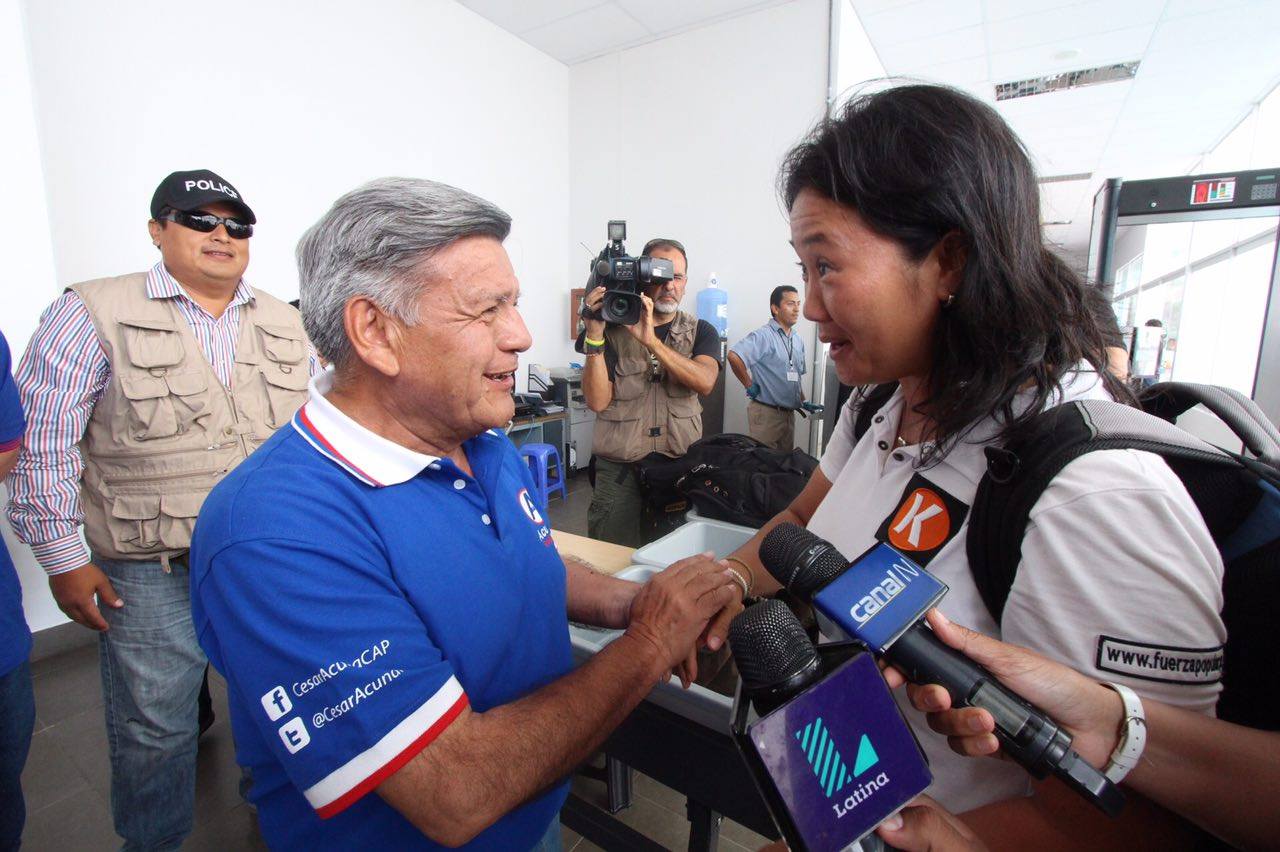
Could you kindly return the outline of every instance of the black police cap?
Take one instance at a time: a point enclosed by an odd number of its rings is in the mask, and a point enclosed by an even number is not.
[[[249,223],[256,223],[256,217],[238,190],[214,172],[207,170],[175,171],[160,182],[153,196],[150,207],[151,218],[158,218],[166,207],[185,212],[190,212],[215,203],[224,203],[235,207]]]

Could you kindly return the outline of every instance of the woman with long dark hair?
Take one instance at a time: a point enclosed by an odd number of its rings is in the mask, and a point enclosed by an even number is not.
[[[843,383],[860,386],[898,384],[859,438],[853,428],[865,394],[854,394],[806,491],[776,520],[803,524],[851,557],[884,540],[916,559],[951,588],[941,607],[948,615],[983,632],[1030,648],[1102,680],[1115,681],[1170,704],[1212,715],[1219,689],[1215,675],[1170,677],[1148,666],[1154,655],[1220,650],[1226,635],[1220,618],[1222,563],[1209,533],[1180,481],[1156,455],[1130,450],[1096,451],[1069,464],[1044,492],[1030,515],[1017,576],[998,626],[976,590],[966,555],[966,513],[987,466],[986,448],[1004,444],[1044,409],[1083,398],[1133,399],[1108,370],[1106,311],[1097,290],[1083,281],[1043,242],[1036,175],[1021,142],[992,108],[956,90],[930,85],[908,85],[856,96],[788,154],[779,181],[805,286],[805,317],[816,323]],[[1172,841],[1177,828],[1153,809],[1132,801],[1121,819],[1109,822],[1051,781],[1032,790],[1026,771],[1011,763],[966,760],[950,752],[943,737],[920,731],[936,780],[930,792],[951,811],[970,811],[966,821],[991,847],[1045,849],[1068,842],[1094,848],[1108,837],[1148,849]],[[776,590],[755,552],[769,525],[738,554],[760,594]],[[924,719],[903,699],[903,708],[923,729]]]

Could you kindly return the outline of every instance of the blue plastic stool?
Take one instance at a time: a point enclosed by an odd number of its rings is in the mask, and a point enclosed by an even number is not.
[[[526,443],[519,447],[519,453],[531,469],[537,491],[537,504],[541,510],[546,512],[551,492],[559,490],[562,500],[567,499],[564,471],[557,448],[553,445],[542,443]],[[555,468],[555,479],[549,479],[549,471],[551,467]]]

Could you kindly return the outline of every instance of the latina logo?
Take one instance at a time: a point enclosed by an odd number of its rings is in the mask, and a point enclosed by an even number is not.
[[[879,757],[868,736],[864,734],[860,739],[852,771],[847,765],[828,729],[820,716],[802,729],[795,732],[794,736],[826,797],[830,799],[847,788],[879,763]],[[881,771],[876,776],[854,786],[842,800],[832,804],[838,819],[842,817],[889,781],[887,773]]]

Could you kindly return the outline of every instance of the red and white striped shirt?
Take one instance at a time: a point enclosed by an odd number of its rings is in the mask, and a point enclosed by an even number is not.
[[[44,313],[14,377],[28,418],[26,437],[16,465],[8,480],[10,499],[8,517],[18,538],[31,547],[38,561],[50,576],[88,564],[91,558],[77,531],[84,519],[78,491],[84,465],[77,445],[83,437],[94,408],[111,378],[111,366],[84,302],[72,291],[61,294]],[[222,316],[215,318],[191,298],[160,261],[148,272],[146,290],[149,299],[171,299],[190,327],[212,369],[225,386],[230,386],[244,305],[252,304],[256,294],[242,278]]]

